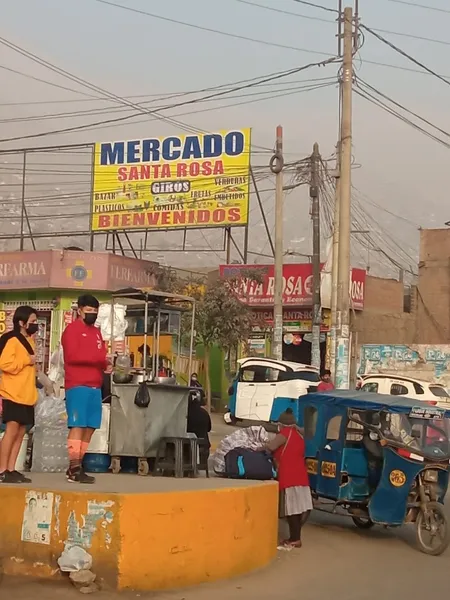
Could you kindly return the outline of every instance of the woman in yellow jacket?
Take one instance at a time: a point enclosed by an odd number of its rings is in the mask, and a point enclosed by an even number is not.
[[[28,483],[32,480],[25,477],[14,469],[27,426],[34,426],[34,406],[37,400],[34,335],[38,331],[37,316],[36,310],[29,306],[21,306],[16,309],[13,319],[13,330],[0,337],[0,396],[2,400],[2,419],[6,426],[6,430],[0,446],[0,482],[7,483]]]

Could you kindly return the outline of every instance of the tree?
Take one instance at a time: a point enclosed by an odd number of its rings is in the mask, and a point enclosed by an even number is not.
[[[246,297],[250,289],[250,284],[256,285],[261,283],[265,274],[265,270],[257,269],[242,269],[238,275],[222,279],[218,278],[206,286],[204,279],[187,279],[180,277],[174,269],[160,266],[154,268],[158,287],[162,291],[173,292],[193,297],[196,301],[194,328],[195,334],[195,343],[204,347],[204,363],[206,378],[206,394],[208,411],[211,407],[211,383],[209,370],[211,350],[215,345],[227,353],[231,350],[247,340],[252,330],[252,312],[246,301]],[[191,330],[191,312],[183,314],[182,325],[183,338],[187,341]]]
[[[252,315],[251,310],[243,297],[243,289],[247,288],[242,285],[243,281],[248,280],[258,283],[262,278],[263,272],[250,270],[241,272],[239,277],[233,277],[217,280],[211,284],[197,297],[195,323],[195,342],[204,346],[204,362],[206,377],[206,392],[208,411],[211,407],[210,355],[212,347],[216,345],[226,352],[236,347],[247,340],[252,330]]]

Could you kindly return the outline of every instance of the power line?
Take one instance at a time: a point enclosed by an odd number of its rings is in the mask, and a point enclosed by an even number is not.
[[[400,114],[391,108],[385,105],[384,103],[370,95],[362,92],[361,90],[355,89],[354,93],[378,107],[399,119],[405,123],[411,126],[431,139],[439,143],[448,149],[450,149],[450,144],[441,139],[430,132],[426,130]]]
[[[435,129],[446,136],[450,138],[450,133],[439,127],[435,125],[431,122],[425,118],[407,108],[403,105],[395,101],[391,98],[374,87],[365,82],[360,78],[358,77],[356,78],[357,84],[362,84],[362,85],[396,106],[401,109]]]
[[[248,0],[235,0],[237,2],[257,8],[304,19],[312,20],[335,25],[337,20],[328,19],[306,15],[269,6],[264,5]],[[372,28],[377,32],[409,38],[443,45],[450,45],[450,41],[426,37],[418,35],[376,28]]]
[[[312,54],[316,54],[325,56],[329,56],[329,53],[326,53],[309,49],[299,48],[282,44],[249,37],[224,31],[202,26],[187,22],[167,17],[135,8],[130,7],[107,0],[93,0],[96,2],[107,5],[127,11],[146,16],[156,19],[212,33],[236,39],[239,39],[269,46],[300,51]]]
[[[38,82],[43,83],[50,86],[75,93],[88,97],[84,100],[88,102],[88,98],[95,99],[99,99],[98,96],[94,96],[81,91],[58,84],[45,80],[36,77],[29,74],[24,73],[15,69],[2,65],[0,65],[0,69],[19,75]]]
[[[429,74],[434,76],[448,85],[450,85],[450,82],[442,76],[419,61],[403,50],[398,47],[370,28],[361,23],[360,27],[367,31],[401,55],[409,60],[429,73]]]
[[[317,21],[327,23],[335,24],[337,22],[332,20],[308,15],[300,14],[295,12],[289,11],[282,9],[269,6],[263,5],[247,0],[235,0],[238,2],[247,5],[286,15],[291,16],[299,17],[304,19]]]
[[[295,2],[308,6],[320,9],[325,11],[339,14],[338,10],[323,6],[324,5],[320,5],[304,0],[294,0]]]
[[[201,93],[218,89],[230,88],[233,84],[228,83],[201,89],[185,91],[168,92],[157,94],[143,94],[124,96],[126,100],[141,99],[147,99],[146,102],[152,102]],[[97,97],[86,97],[88,98],[34,101],[5,102],[0,104],[1,107],[32,106],[55,104],[95,103],[109,103],[109,99]],[[331,77],[325,78],[313,78],[306,80],[301,80],[290,82],[277,82],[264,84],[262,87],[272,87],[282,85],[287,85],[290,83],[301,83],[305,81],[323,81]],[[262,76],[249,78],[235,82],[234,84],[257,80]],[[106,110],[106,108],[100,109],[89,109],[99,111]]]
[[[231,90],[221,91],[211,94],[200,99],[190,100],[170,105],[154,110],[146,109],[132,103],[126,103],[138,109],[140,113],[156,117],[183,128],[195,133],[204,133],[203,131],[175,120],[171,117],[167,117],[160,114],[161,111],[197,103],[201,100],[206,100],[227,94],[233,91],[238,91],[249,88],[295,74],[314,66],[318,66],[328,64],[337,60],[333,57],[327,60],[317,63],[312,63],[283,72],[276,73],[268,76],[256,82],[252,82],[241,86],[237,86]],[[128,115],[112,119],[50,131],[9,138],[1,139],[0,142],[7,142],[33,138],[44,137],[50,135],[65,133],[87,129],[91,129],[99,125],[103,126],[107,124],[123,122],[138,116],[138,115]]]
[[[419,229],[420,227],[418,224],[403,216],[393,212],[389,210],[377,203],[366,194],[353,185],[353,189],[363,197],[364,201],[376,208],[402,221],[415,228],[415,229]]]
[[[121,107],[115,108],[102,108],[77,111],[39,114],[19,117],[12,117],[0,119],[0,123],[11,123],[24,122],[71,118],[76,118],[82,116],[88,116],[121,113],[134,109]],[[303,83],[309,85],[291,87],[277,90],[276,93],[282,92],[308,90],[311,87],[315,87],[317,82],[337,83],[337,78],[333,77],[300,80],[296,82],[279,82],[262,85],[261,87],[272,86],[284,86]],[[235,99],[266,95],[275,93],[270,89],[245,94],[229,95],[227,99]],[[211,102],[221,100],[221,97],[216,97],[209,100],[199,99],[199,102]],[[151,100],[151,104],[158,100]],[[186,93],[186,95],[191,94],[194,92]],[[161,107],[155,107],[156,110]]]
[[[424,9],[438,12],[450,14],[450,10],[445,9],[437,7],[430,6],[428,5],[424,5],[417,3],[409,1],[403,0],[388,0],[391,2],[404,5],[421,8]]]

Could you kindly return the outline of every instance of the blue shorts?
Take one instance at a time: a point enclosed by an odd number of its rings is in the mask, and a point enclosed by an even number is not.
[[[102,415],[102,394],[100,388],[93,388],[84,386],[80,386],[66,390],[66,407],[68,419],[68,428],[87,428],[98,429],[101,427]]]

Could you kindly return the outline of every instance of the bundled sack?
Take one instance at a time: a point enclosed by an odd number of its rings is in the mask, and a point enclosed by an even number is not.
[[[225,473],[227,477],[234,479],[269,480],[275,479],[277,474],[271,457],[265,452],[252,450],[244,448],[236,448],[229,451],[225,457]]]

